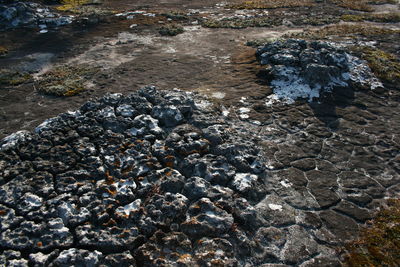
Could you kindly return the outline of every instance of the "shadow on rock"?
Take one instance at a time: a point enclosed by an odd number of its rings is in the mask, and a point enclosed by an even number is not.
[[[339,107],[343,108],[352,104],[355,98],[355,90],[350,87],[337,87],[331,93],[324,96],[320,102],[313,102],[307,103],[313,111],[316,118],[325,124],[325,126],[332,130],[336,130],[340,125],[339,121],[339,117],[336,112],[336,108]]]
[[[349,105],[355,100],[355,93],[354,88],[362,88],[368,90],[375,90],[383,87],[382,83],[373,75],[366,62],[350,54],[344,45],[330,42],[289,39],[290,40],[272,42],[259,47],[257,50],[256,55],[261,65],[267,65],[266,71],[266,75],[270,77],[270,85],[273,89],[273,94],[269,95],[266,100],[266,105],[269,106],[279,103],[293,104],[300,99],[307,100],[316,117],[331,129],[335,129],[339,126],[338,117],[336,113],[336,107],[344,107]]]

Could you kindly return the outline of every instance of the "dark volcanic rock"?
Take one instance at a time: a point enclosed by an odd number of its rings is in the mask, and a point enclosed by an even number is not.
[[[29,263],[37,266],[41,260],[47,265],[62,266],[68,263],[90,266],[120,264],[135,266],[137,259],[142,264],[152,266],[160,264],[168,259],[161,260],[158,251],[170,250],[170,262],[204,265],[208,261],[233,266],[238,265],[233,252],[240,247],[228,240],[231,230],[244,228],[253,233],[261,226],[261,220],[252,223],[251,216],[256,215],[251,203],[265,197],[263,158],[256,146],[241,140],[245,137],[238,134],[233,138],[222,133],[224,128],[229,127],[227,123],[208,127],[204,133],[196,122],[205,114],[194,102],[194,95],[178,91],[158,91],[153,87],[146,87],[126,97],[119,94],[108,94],[101,99],[91,101],[83,105],[80,110],[63,114],[48,120],[37,127],[34,134],[21,132],[4,139],[0,144],[2,152],[16,156],[13,166],[8,156],[2,156],[1,172],[6,174],[7,179],[0,188],[1,221],[0,248],[30,252]],[[241,194],[242,201],[234,203],[235,194]],[[128,249],[134,253],[130,256],[121,254]],[[161,232],[172,231],[177,235],[166,234],[163,238]],[[236,224],[234,216],[241,218]],[[19,155],[27,160],[20,161]]]
[[[343,47],[333,43],[318,41],[310,41],[290,39],[289,40],[272,42],[259,47],[256,54],[262,65],[269,65],[267,70],[271,80],[271,85],[274,90],[274,94],[268,97],[267,104],[269,105],[276,101],[280,100],[288,103],[292,103],[297,99],[307,99],[309,102],[327,95],[337,88],[344,88],[345,95],[351,95],[353,91],[349,88],[354,85],[374,89],[383,87],[379,80],[373,75],[366,62],[359,59],[347,53]]]
[[[368,173],[368,166],[353,158],[358,155],[370,157],[369,142],[360,142],[342,143],[349,138],[339,131],[329,135],[306,133],[309,125],[323,132],[312,118],[304,122],[291,118],[298,126],[284,125],[283,120],[273,120],[266,127],[223,117],[216,111],[201,104],[208,100],[198,95],[177,90],[160,91],[150,85],[128,96],[112,94],[87,102],[79,110],[62,114],[39,125],[34,133],[18,132],[0,141],[0,265],[21,266],[288,266],[336,266],[338,257],[328,245],[339,245],[355,236],[360,224],[370,218],[372,204],[386,193],[386,188],[399,182],[392,169],[377,179]],[[270,59],[281,64],[301,64],[293,59],[306,44],[293,42],[284,56],[275,56]]]
[[[10,29],[24,27],[34,28],[38,27],[44,31],[48,28],[53,28],[72,23],[72,17],[68,16],[62,16],[51,11],[46,7],[36,3],[28,2],[18,2],[7,5],[0,5],[0,30]]]

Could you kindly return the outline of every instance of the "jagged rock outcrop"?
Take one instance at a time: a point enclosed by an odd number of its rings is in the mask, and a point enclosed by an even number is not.
[[[69,16],[63,16],[51,11],[46,7],[36,3],[28,2],[17,2],[15,3],[2,5],[0,2],[0,30],[10,29],[23,27],[34,28],[40,28],[44,33],[47,28],[54,28],[68,24],[72,23],[73,17]]]
[[[177,90],[159,91],[152,87],[146,87],[130,95],[108,94],[102,98],[89,101],[76,111],[64,113],[39,125],[34,132],[18,132],[2,140],[0,148],[0,264],[24,266],[66,266],[70,264],[90,266],[198,266],[256,266],[264,264],[307,266],[340,266],[336,246],[356,236],[359,225],[371,217],[372,201],[384,197],[386,191],[398,182],[398,175],[388,176],[391,170],[381,170],[388,175],[383,178],[365,165],[368,176],[358,170],[356,159],[350,158],[348,146],[331,137],[318,138],[318,131],[303,135],[299,127],[284,133],[277,120],[267,126],[227,118],[217,113],[205,99],[198,95]],[[368,147],[366,138],[360,147]],[[358,150],[356,142],[350,149]]]
[[[312,41],[289,39],[290,40],[272,42],[258,48],[256,53],[259,60],[262,65],[268,65],[267,69],[271,86],[275,93],[269,97],[267,104],[271,104],[275,101],[281,101],[289,103],[293,103],[296,99],[306,99],[309,101],[318,100],[324,96],[331,93],[334,89],[339,87],[346,88],[356,86],[370,89],[374,89],[383,87],[382,83],[373,75],[366,62],[352,55],[343,47],[332,42]]]

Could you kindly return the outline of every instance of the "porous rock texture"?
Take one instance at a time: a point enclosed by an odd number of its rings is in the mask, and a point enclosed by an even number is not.
[[[57,27],[68,24],[72,22],[72,16],[62,16],[56,13],[49,10],[50,9],[37,3],[27,2],[19,2],[8,4],[2,4],[0,0],[0,30],[12,29],[17,28],[23,27],[34,28],[40,28],[43,30],[47,28],[52,28]]]
[[[332,42],[316,41],[310,41],[294,39],[277,41],[260,46],[257,50],[256,54],[259,60],[262,65],[268,65],[267,69],[271,80],[270,84],[274,90],[274,94],[269,96],[266,104],[272,104],[278,100],[291,103],[298,99],[306,99],[309,101],[317,100],[331,93],[335,88],[362,87],[368,89],[375,89],[383,87],[382,83],[373,75],[366,62],[348,53],[344,47]]]
[[[177,90],[159,91],[149,85],[130,95],[109,94],[100,99],[89,101],[78,110],[62,114],[39,125],[34,132],[18,132],[2,140],[0,146],[0,265],[19,266],[275,266],[340,266],[335,246],[355,237],[359,225],[370,218],[369,203],[384,196],[386,190],[398,182],[398,178],[389,167],[384,178],[378,170],[374,173],[360,172],[351,167],[351,151],[337,151],[334,139],[307,136],[298,131],[285,132],[275,124],[268,125],[268,129],[278,128],[271,133],[266,127],[221,116],[207,100],[198,95]],[[368,144],[353,144],[353,151]]]

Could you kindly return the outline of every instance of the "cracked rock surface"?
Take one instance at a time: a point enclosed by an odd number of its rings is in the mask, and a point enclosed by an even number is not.
[[[100,99],[89,101],[78,110],[65,113],[44,122],[33,132],[18,132],[2,140],[0,146],[0,265],[23,266],[220,266],[341,266],[335,247],[355,237],[359,226],[369,218],[377,200],[389,195],[399,181],[397,160],[386,162],[374,153],[395,153],[378,149],[379,141],[369,134],[362,139],[357,135],[339,131],[335,133],[315,122],[306,123],[293,116],[297,123],[284,125],[281,119],[258,124],[226,118],[218,113],[199,95],[176,90],[160,91],[153,87],[145,87],[130,95],[109,94]],[[377,160],[374,164],[364,158]],[[392,146],[399,148],[394,140]]]

